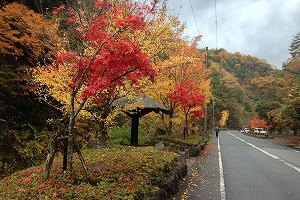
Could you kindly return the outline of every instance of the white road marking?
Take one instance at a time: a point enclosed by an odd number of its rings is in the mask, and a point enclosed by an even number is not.
[[[254,145],[245,141],[242,139],[234,135],[229,132],[227,133],[239,140],[258,150],[271,157],[274,159],[284,163],[286,165],[299,172],[300,172],[300,168],[297,167],[293,165],[278,157],[262,149],[261,149]]]
[[[295,152],[300,153],[300,151],[296,150],[292,150]]]
[[[221,156],[220,146],[219,137],[218,139],[218,150],[219,160],[219,164],[220,180],[220,190],[221,200],[226,200],[225,184],[223,170],[223,168]]]

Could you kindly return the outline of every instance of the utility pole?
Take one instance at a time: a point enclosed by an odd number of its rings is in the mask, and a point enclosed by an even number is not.
[[[207,105],[205,102],[205,110],[204,123],[204,133],[207,137],[208,134],[207,133]]]
[[[213,105],[212,104],[213,108],[212,107],[213,110],[212,116],[213,114],[212,119],[213,117],[212,125],[213,131],[215,127],[215,122],[214,109],[214,96],[212,97]]]
[[[207,137],[208,133],[207,135],[207,104],[206,102],[204,106],[205,106],[204,110],[205,108],[204,123],[204,133]],[[205,65],[207,69],[208,67],[208,47],[206,47],[205,58]]]

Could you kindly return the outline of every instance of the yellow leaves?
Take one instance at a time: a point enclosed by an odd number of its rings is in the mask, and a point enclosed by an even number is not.
[[[142,51],[148,53],[153,60],[156,60],[159,56],[160,53],[164,53],[169,56],[170,51],[182,47],[178,43],[183,32],[183,27],[182,23],[178,19],[178,18],[173,16],[167,15],[166,11],[162,10],[156,19],[149,19],[148,24],[143,31],[140,31],[139,34],[132,36],[135,41],[140,44]]]
[[[232,88],[239,87],[239,85],[236,77],[232,74],[228,72],[224,69],[222,69],[220,74],[223,76],[223,80],[226,84],[229,87],[227,88]]]
[[[62,106],[62,112],[68,112],[69,108],[69,105],[71,89],[69,86],[72,76],[72,70],[66,66],[60,65],[59,67],[52,65],[47,66],[42,66],[32,70],[33,77],[35,82],[40,86],[38,92],[43,100],[48,103],[51,103],[51,98],[53,98],[60,102]],[[75,107],[78,107],[81,102],[78,102],[82,99],[79,96],[84,89],[84,87],[82,87],[78,94],[78,101],[75,102]],[[81,113],[82,116],[91,116],[86,111]]]
[[[256,84],[260,90],[261,89],[271,86],[272,85],[273,85],[276,80],[275,80],[276,78],[272,75],[265,77],[254,78],[252,81],[252,84]]]
[[[200,92],[204,95],[206,99],[205,98],[205,103],[209,103],[212,97],[211,84],[211,83],[210,79],[203,79],[199,81],[199,86]]]
[[[221,127],[224,127],[226,124],[229,117],[229,111],[227,110],[223,110],[221,113],[221,118],[219,122]]]
[[[52,65],[47,67],[43,66],[44,67],[38,67],[38,68],[34,70],[33,74],[35,81],[41,85],[43,85],[47,86],[47,89],[50,95],[59,101],[63,104],[66,105],[69,100],[69,95],[70,89],[68,85],[70,82],[71,78],[69,69],[62,67],[57,67]]]

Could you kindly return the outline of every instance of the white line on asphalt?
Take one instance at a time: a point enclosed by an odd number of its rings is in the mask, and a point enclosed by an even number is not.
[[[300,153],[300,151],[296,150],[292,150],[295,152]]]
[[[262,149],[261,149],[254,145],[245,141],[238,137],[234,135],[229,132],[227,133],[234,137],[254,148],[262,152],[271,157],[272,157],[272,158],[284,163],[286,165],[290,167],[299,172],[300,172],[300,168],[297,167],[276,156]]]
[[[220,190],[221,200],[226,200],[225,184],[223,170],[223,168],[221,156],[220,146],[219,137],[218,140],[218,147],[219,163],[220,179]]]

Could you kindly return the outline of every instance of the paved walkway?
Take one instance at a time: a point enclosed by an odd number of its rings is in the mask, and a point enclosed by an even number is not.
[[[180,191],[175,195],[170,198],[176,200],[185,200],[206,199],[204,200],[211,199],[220,199],[220,181],[218,155],[217,139],[213,138],[208,144],[205,149],[202,153],[200,157],[191,158],[187,160],[188,170],[188,174],[185,178],[180,187]]]

